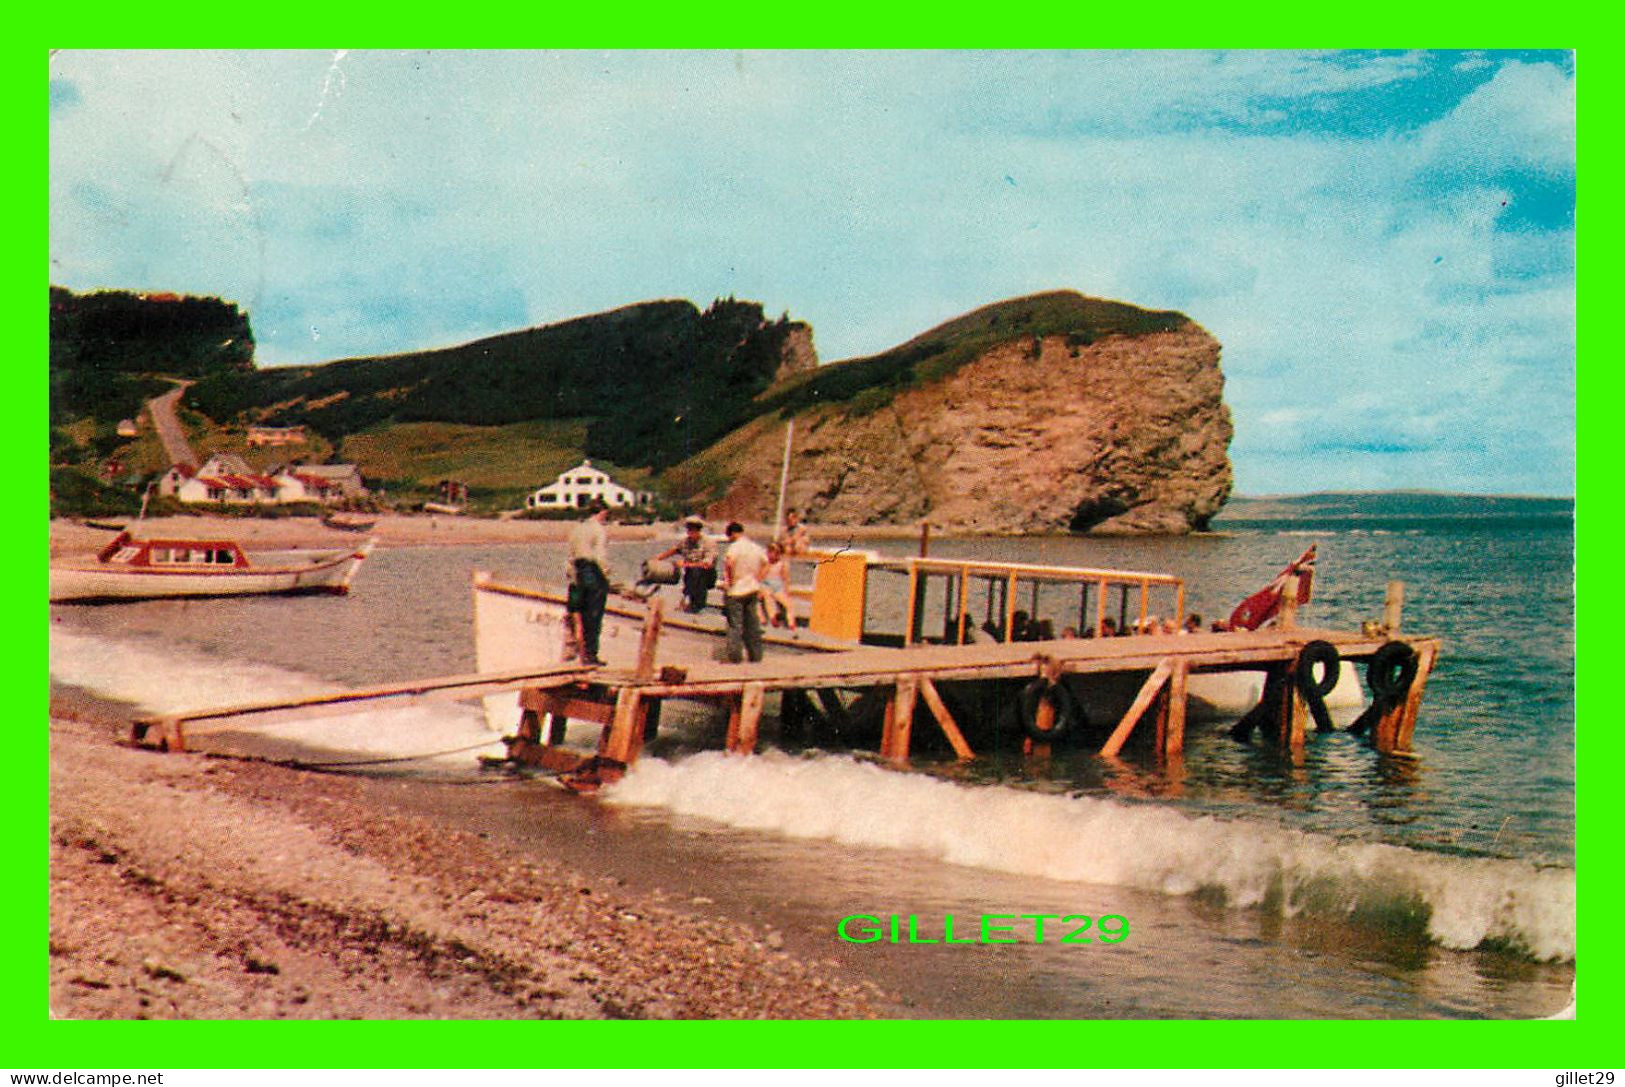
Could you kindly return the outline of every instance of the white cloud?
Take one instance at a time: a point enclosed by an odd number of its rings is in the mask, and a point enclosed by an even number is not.
[[[59,53],[52,74],[74,86],[51,117],[52,280],[76,287],[135,286],[220,293],[250,307],[266,362],[425,347],[654,298],[740,296],[811,321],[826,359],[879,351],[995,298],[1063,287],[1189,313],[1223,341],[1241,489],[1292,489],[1276,476],[1319,435],[1382,431],[1371,444],[1422,450],[1367,458],[1445,482],[1507,489],[1523,468],[1518,450],[1467,453],[1466,426],[1510,439],[1516,411],[1535,411],[1572,437],[1573,229],[1542,226],[1540,198],[1516,187],[1523,173],[1564,183],[1573,173],[1573,81],[1558,66],[1468,56],[1445,67],[1481,66],[1490,77],[1443,115],[1405,112],[1440,62],[1417,54],[686,53]],[[1363,129],[1356,114],[1366,94],[1389,111]],[[1329,454],[1323,473],[1333,482],[1357,470]],[[1532,226],[1509,232],[1507,215],[1531,208]],[[1402,376],[1410,385],[1406,403],[1383,392]]]

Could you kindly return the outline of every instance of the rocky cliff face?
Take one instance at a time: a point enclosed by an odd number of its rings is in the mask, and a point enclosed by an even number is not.
[[[781,381],[793,374],[815,370],[819,366],[811,326],[803,322],[792,322],[787,327],[780,350],[780,362],[774,377],[774,381]]]
[[[861,410],[862,399],[803,412],[797,416],[787,501],[817,521],[909,524],[925,521],[945,531],[998,534],[1073,531],[1105,533],[1181,533],[1203,528],[1228,497],[1233,479],[1226,451],[1232,432],[1219,365],[1220,344],[1196,324],[1187,321],[1175,329],[1135,335],[1108,335],[1086,344],[1077,336],[1023,337],[995,346],[938,381],[905,388],[884,405]],[[711,477],[730,481],[710,510],[714,517],[772,518],[785,432],[775,416],[741,429],[715,448]]]

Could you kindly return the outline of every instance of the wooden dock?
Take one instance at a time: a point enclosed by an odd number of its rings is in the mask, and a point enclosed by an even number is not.
[[[597,750],[602,759],[624,765],[636,760],[660,703],[672,699],[718,702],[728,711],[727,749],[745,755],[756,748],[765,696],[774,691],[797,697],[848,688],[878,692],[884,701],[881,755],[906,762],[921,704],[960,758],[974,757],[961,724],[951,713],[937,686],[952,681],[1023,680],[1049,688],[1070,676],[1148,673],[1136,697],[1098,752],[1115,756],[1148,716],[1155,731],[1153,750],[1163,758],[1183,751],[1187,680],[1191,674],[1259,669],[1279,677],[1265,686],[1276,693],[1264,734],[1284,748],[1302,748],[1309,727],[1311,698],[1287,678],[1302,665],[1305,648],[1318,643],[1333,646],[1343,661],[1368,661],[1391,642],[1385,637],[1305,628],[1286,631],[1145,636],[945,647],[863,648],[840,654],[771,658],[758,663],[716,664],[640,677],[634,669],[600,669],[590,676],[522,689],[518,702],[525,721],[511,751],[516,760],[558,765],[540,750],[558,745],[565,720],[585,720],[605,726]],[[1372,745],[1381,753],[1408,751],[1426,681],[1439,649],[1435,638],[1410,638],[1417,666],[1402,698],[1379,713],[1371,728]],[[1055,699],[1038,698],[1033,732],[1040,736],[1054,723]],[[553,720],[545,738],[540,727],[544,716]]]
[[[353,712],[364,703],[402,704],[516,693],[516,734],[506,737],[508,762],[560,771],[578,787],[590,788],[623,772],[658,726],[660,707],[671,699],[709,703],[728,714],[727,751],[745,756],[757,749],[766,695],[780,693],[782,719],[845,715],[838,691],[856,691],[879,712],[879,754],[901,763],[909,759],[916,725],[938,728],[957,756],[967,760],[976,754],[940,685],[985,682],[1006,698],[1017,697],[1028,753],[1042,754],[1060,740],[1077,705],[1074,688],[1088,688],[1092,676],[1144,677],[1127,708],[1096,751],[1114,758],[1144,721],[1151,731],[1150,748],[1158,760],[1176,759],[1183,753],[1190,677],[1238,671],[1265,672],[1264,697],[1240,724],[1286,751],[1302,751],[1311,719],[1330,724],[1320,697],[1332,687],[1340,661],[1364,662],[1375,699],[1354,727],[1369,730],[1371,745],[1384,755],[1408,753],[1423,695],[1440,647],[1433,637],[1397,636],[1398,604],[1383,625],[1370,623],[1359,633],[1297,627],[1290,607],[1275,627],[1253,632],[1166,634],[956,645],[917,644],[898,648],[862,646],[844,652],[772,656],[760,662],[657,667],[662,609],[650,607],[635,668],[559,665],[552,668],[443,677],[325,695],[146,718],[134,723],[133,740],[178,751],[198,734],[307,716]],[[600,725],[595,756],[562,747],[571,720]]]

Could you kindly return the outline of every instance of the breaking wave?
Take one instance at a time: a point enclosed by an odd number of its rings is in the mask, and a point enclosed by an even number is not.
[[[1266,909],[1412,930],[1447,949],[1498,947],[1544,961],[1572,962],[1575,952],[1575,872],[1506,859],[1446,856],[1377,843],[1351,841],[1243,819],[1228,820],[1099,798],[1042,794],[1004,786],[968,786],[834,756],[799,758],[772,752],[744,760],[710,752],[672,763],[645,757],[604,798],[614,804],[665,809],[738,827],[864,847],[915,851],[953,864],[1049,879],[1130,888],[1173,895],[1196,895],[1234,907]]]
[[[186,647],[133,639],[114,640],[67,631],[53,625],[50,634],[50,675],[54,681],[139,706],[144,712],[156,715],[334,693],[344,688],[308,674],[268,664],[236,660],[226,661]],[[475,753],[488,745],[492,754],[501,754],[503,746],[476,707],[450,703],[431,706],[376,707],[371,709],[261,726],[246,721],[235,734],[258,735],[303,748],[334,753],[335,761],[363,761],[364,756],[409,760],[438,768],[469,769]]]

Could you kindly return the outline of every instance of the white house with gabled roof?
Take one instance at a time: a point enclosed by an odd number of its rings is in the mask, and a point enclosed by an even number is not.
[[[541,488],[526,497],[527,509],[563,509],[582,508],[601,498],[610,508],[624,508],[652,502],[652,495],[648,492],[635,492],[616,483],[607,473],[593,467],[590,460],[584,460],[581,464],[560,474],[554,482]]]

